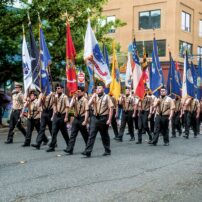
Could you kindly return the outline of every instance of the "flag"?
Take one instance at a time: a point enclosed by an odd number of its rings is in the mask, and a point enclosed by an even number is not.
[[[183,98],[188,96],[195,97],[195,94],[193,88],[194,90],[194,80],[192,75],[192,71],[188,62],[188,55],[186,50],[186,54],[184,56],[184,66],[183,75],[182,92],[182,96]]]
[[[145,47],[143,47],[143,53],[144,51],[143,55],[142,70],[145,72],[146,78],[144,82],[146,84],[148,85],[146,86],[149,86],[148,82],[149,84],[149,73],[148,68],[147,55]]]
[[[89,76],[89,80],[88,91],[88,95],[91,95],[94,87],[94,84],[93,73],[92,69],[87,66],[87,68]]]
[[[198,68],[197,83],[197,99],[200,100],[202,99],[202,60],[200,56],[198,63]]]
[[[131,58],[131,54],[132,53],[128,52],[128,57],[126,69],[126,74],[125,83],[126,87],[130,87],[129,88],[131,87],[131,83],[132,71]]]
[[[109,65],[109,60],[107,48],[105,44],[103,42],[103,56],[106,63],[108,67],[108,70],[110,66]],[[106,86],[104,90],[105,94],[108,94],[110,90],[111,89],[107,86],[107,88]]]
[[[71,35],[70,29],[70,25],[68,21],[67,20],[66,31],[66,71],[67,83],[67,87],[69,90],[70,94],[73,94],[77,89],[77,82],[76,78],[77,78],[76,74],[75,63],[76,52]]]
[[[41,27],[40,28],[40,57],[41,73],[41,91],[46,94],[49,94],[51,91],[52,90],[49,78],[49,73],[48,69],[50,64],[51,64],[51,57],[46,43],[43,31]]]
[[[106,86],[111,83],[111,79],[108,67],[106,63],[107,62],[105,62],[96,38],[91,27],[90,21],[88,21],[88,24],[85,37],[84,54],[84,59],[89,67],[93,70],[94,74],[101,80],[104,81]]]
[[[190,66],[193,78],[194,84],[194,91],[196,97],[197,95],[197,74],[193,63],[191,60],[191,66]]]
[[[180,85],[182,86],[182,82],[181,77],[179,66],[177,60],[175,63],[176,70],[178,74],[178,77]]]
[[[22,55],[23,71],[23,78],[25,94],[27,95],[28,91],[29,88],[32,83],[32,76],[31,61],[27,46],[26,40],[24,32],[24,29],[23,32],[23,36],[22,51]]]
[[[134,94],[140,98],[142,99],[144,97],[144,93],[145,89],[144,81],[146,78],[145,72],[143,72],[141,67],[140,65],[139,58],[137,54],[137,52],[136,43],[134,39],[132,52],[133,64],[133,70],[132,74],[133,86]]]
[[[30,48],[31,62],[32,74],[33,82],[34,86],[38,89],[40,89],[40,68],[39,53],[37,48],[35,39],[33,33],[31,23],[28,24],[29,28],[30,44]]]
[[[169,53],[170,57],[170,66],[168,78],[167,84],[167,88],[168,94],[172,95],[176,95],[181,96],[181,88],[182,88],[179,78],[178,73],[175,66],[175,63],[171,55],[171,53]]]
[[[156,39],[154,37],[153,43],[152,60],[152,62],[150,66],[149,75],[150,88],[155,96],[159,96],[159,92],[158,91],[164,84],[164,79],[162,69],[160,64],[158,55]]]
[[[111,79],[112,81],[110,85],[110,92],[116,99],[117,101],[119,97],[121,92],[120,77],[120,73],[119,71],[117,58],[116,53],[114,41],[112,46],[113,48],[112,68],[111,75]]]

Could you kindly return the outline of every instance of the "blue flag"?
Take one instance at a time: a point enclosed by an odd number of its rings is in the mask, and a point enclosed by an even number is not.
[[[40,67],[39,54],[36,44],[35,39],[33,34],[32,29],[31,23],[29,23],[29,27],[30,43],[30,50],[31,62],[32,72],[32,76],[33,82],[38,89],[40,89]]]
[[[87,68],[89,76],[89,82],[88,91],[88,95],[91,95],[94,87],[93,73],[93,70],[89,67],[87,65]]]
[[[186,53],[184,57],[184,67],[183,76],[182,93],[182,97],[191,96],[191,97],[195,97],[194,84],[194,79],[192,73],[192,69],[189,64],[188,59],[188,55],[186,50]]]
[[[109,60],[107,48],[105,44],[103,42],[103,57],[108,67],[109,70]],[[109,87],[105,87],[104,91],[106,95],[107,94],[108,94],[110,90],[110,88]]]
[[[164,84],[164,78],[161,66],[159,60],[157,46],[156,40],[154,37],[153,43],[152,60],[152,62],[150,68],[150,88],[155,96],[159,96],[159,88],[161,88]]]
[[[51,88],[49,76],[49,72],[48,70],[49,66],[51,63],[51,57],[45,41],[44,35],[41,27],[40,30],[40,53],[41,69],[41,89],[43,93],[48,94],[50,93],[52,89]]]
[[[172,95],[176,95],[181,96],[181,89],[182,87],[181,82],[179,78],[179,75],[176,69],[175,64],[171,55],[171,52],[170,54],[170,67],[169,71],[168,80],[167,84],[168,94]]]
[[[197,95],[197,75],[193,62],[191,62],[191,70],[193,78],[194,84],[194,88],[195,98]]]
[[[197,99],[200,100],[201,100],[202,96],[202,59],[200,58],[199,57],[198,68],[197,83]]]

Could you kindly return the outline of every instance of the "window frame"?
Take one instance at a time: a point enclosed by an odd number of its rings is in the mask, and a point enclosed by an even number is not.
[[[191,24],[191,14],[183,10],[181,12],[181,29],[186,32],[191,33],[192,29]],[[187,16],[189,16],[189,27],[187,27]],[[183,18],[182,14],[186,15],[184,17],[184,25],[183,22]],[[187,28],[189,29],[186,29]]]
[[[146,30],[157,29],[161,29],[161,9],[155,9],[153,10],[141,11],[137,14],[139,14],[138,17],[138,29],[141,30]],[[141,13],[149,13],[149,28],[148,28],[144,29],[146,28],[141,28],[140,23],[140,17]],[[153,27],[151,26],[155,23],[152,22],[151,13],[154,11],[159,11],[160,12],[159,27]]]

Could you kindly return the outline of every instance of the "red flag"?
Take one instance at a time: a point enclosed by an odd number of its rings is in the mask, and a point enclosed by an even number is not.
[[[67,87],[71,95],[72,94],[77,90],[77,81],[76,76],[75,61],[76,53],[74,45],[72,39],[71,35],[69,22],[67,20],[66,33],[66,71],[67,83]]]

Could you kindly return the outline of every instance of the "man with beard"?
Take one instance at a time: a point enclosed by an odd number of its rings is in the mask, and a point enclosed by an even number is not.
[[[121,120],[121,124],[118,137],[114,139],[120,142],[122,142],[125,128],[126,127],[126,123],[128,124],[129,132],[131,137],[130,141],[134,141],[135,139],[134,132],[133,121],[133,117],[135,117],[134,111],[137,111],[135,110],[134,110],[137,104],[137,100],[130,94],[130,89],[126,89],[126,95],[120,97],[119,101],[123,106],[123,110]]]
[[[85,94],[84,87],[78,87],[78,89],[76,93],[73,97],[70,104],[70,108],[74,108],[74,112],[75,112],[73,123],[72,122],[71,134],[68,147],[63,151],[70,155],[74,154],[73,153],[74,147],[78,133],[79,132],[80,132],[84,140],[85,144],[87,144],[89,134],[88,133],[87,129],[87,125],[89,114],[89,110],[88,101],[86,97],[83,95]]]
[[[16,126],[20,131],[21,131],[24,136],[26,136],[26,131],[22,125],[20,120],[20,116],[24,103],[24,97],[22,91],[22,84],[16,82],[15,84],[15,88],[12,93],[12,103],[13,101],[12,111],[10,117],[9,130],[7,140],[5,143],[6,144],[12,144],[13,142],[14,130]]]
[[[109,96],[105,94],[104,93],[104,89],[101,85],[97,87],[97,93],[94,93],[92,97],[90,99],[88,103],[89,106],[93,105],[94,110],[93,111],[93,115],[91,119],[90,126],[90,133],[85,151],[81,153],[87,157],[91,157],[91,152],[92,152],[97,133],[100,132],[100,133],[105,151],[102,156],[106,156],[111,154],[110,143],[110,139],[108,131],[109,126],[111,122],[113,110],[113,104]]]
[[[154,104],[154,108],[156,108],[156,111],[154,135],[153,140],[149,143],[152,145],[156,146],[158,142],[160,132],[162,134],[164,143],[164,146],[168,146],[169,144],[169,122],[172,118],[174,111],[175,107],[174,103],[172,99],[166,95],[167,93],[165,86],[160,89],[160,98],[157,99]]]
[[[181,124],[180,116],[181,108],[181,100],[180,96],[176,95],[175,94],[174,105],[175,103],[175,108],[174,113],[172,119],[172,136],[170,137],[175,138],[176,136],[176,128],[179,134],[180,137],[182,133]]]
[[[65,141],[67,146],[68,146],[69,141],[69,137],[66,125],[67,119],[68,121],[68,114],[69,102],[68,98],[63,92],[64,88],[62,84],[57,84],[56,87],[56,91],[55,100],[53,108],[52,127],[52,139],[48,149],[47,152],[54,152],[57,140],[57,135],[59,131],[60,130]]]

